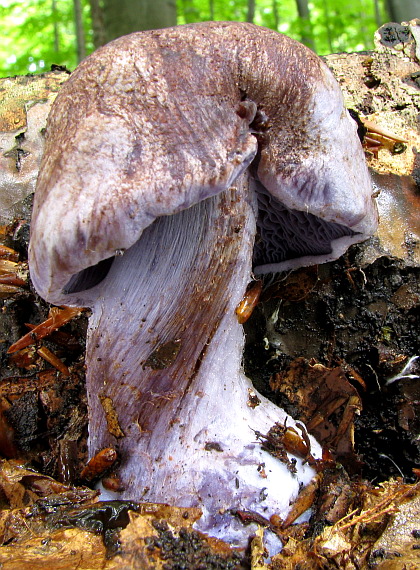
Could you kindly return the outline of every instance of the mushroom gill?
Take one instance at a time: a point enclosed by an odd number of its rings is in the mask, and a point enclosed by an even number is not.
[[[254,270],[261,273],[332,259],[376,230],[377,217],[363,154],[352,122],[344,108],[341,93],[327,68],[312,52],[285,36],[250,24],[210,22],[135,34],[113,41],[85,60],[59,92],[48,122],[46,147],[36,191],[29,256],[33,282],[40,295],[53,303],[92,307],[86,353],[89,412],[89,454],[94,455],[101,447],[115,446],[120,458],[121,497],[203,508],[200,529],[242,545],[249,533],[229,514],[234,508],[284,516],[301,483],[308,483],[313,471],[297,458],[297,475],[290,473],[285,465],[261,449],[253,432],[266,432],[274,423],[285,421],[285,413],[260,395],[257,407],[248,406],[250,382],[242,373],[243,333],[234,313]]]

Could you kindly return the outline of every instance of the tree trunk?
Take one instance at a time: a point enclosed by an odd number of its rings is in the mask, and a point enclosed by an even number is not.
[[[301,30],[301,42],[303,43],[314,51],[316,51],[314,39],[313,35],[312,24],[310,18],[310,13],[308,4],[308,0],[296,0],[297,9],[300,18]]]
[[[52,0],[52,11],[53,25],[54,45],[54,49],[58,54],[59,48],[59,38],[58,21],[57,8],[56,4],[56,0]]]
[[[209,0],[209,18],[210,20],[214,20],[214,0]]]
[[[381,12],[379,4],[379,0],[374,0],[374,6],[375,20],[377,27],[380,27],[383,21],[381,17]]]
[[[103,11],[100,4],[100,0],[90,0],[90,7],[92,23],[93,38],[93,42],[95,49],[106,43],[105,36],[104,18]]]
[[[390,19],[394,22],[400,23],[404,21],[409,21],[416,18],[420,18],[420,0],[387,0],[387,6],[390,17]]]
[[[333,47],[332,32],[329,11],[329,6],[327,1],[323,0],[324,13],[325,21],[325,25],[327,36],[329,48],[329,50],[332,54],[333,50],[334,52]]]
[[[86,55],[85,36],[83,22],[83,15],[82,11],[81,0],[73,0],[74,8],[74,13],[75,27],[77,47],[77,58],[78,64]]]
[[[247,16],[246,21],[252,23],[254,22],[255,10],[255,0],[248,0],[247,5]]]
[[[90,0],[94,34],[94,44],[96,48],[118,37],[137,31],[152,29],[157,29],[176,25],[176,7],[175,0],[155,0],[152,2],[149,0],[104,0],[102,3],[98,0]]]
[[[274,28],[277,32],[278,31],[280,20],[278,5],[277,0],[272,0],[272,9],[274,24]]]

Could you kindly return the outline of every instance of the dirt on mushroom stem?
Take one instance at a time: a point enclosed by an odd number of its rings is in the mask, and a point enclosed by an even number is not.
[[[310,467],[297,460],[298,474],[293,476],[284,465],[262,450],[254,435],[254,430],[265,432],[277,421],[284,422],[285,414],[263,397],[255,409],[248,406],[250,382],[241,372],[243,331],[234,312],[250,278],[255,227],[256,200],[247,173],[230,189],[174,216],[160,218],[145,231],[138,243],[115,261],[106,279],[98,286],[98,299],[92,310],[87,347],[87,386],[90,412],[89,429],[90,456],[103,447],[116,447],[120,458],[118,474],[124,488],[119,497],[201,507],[205,513],[198,527],[233,543],[245,544],[251,531],[233,518],[229,509],[249,509],[268,514],[288,512],[290,499],[297,494],[300,483],[306,484],[314,473]],[[109,405],[104,409],[104,397]]]

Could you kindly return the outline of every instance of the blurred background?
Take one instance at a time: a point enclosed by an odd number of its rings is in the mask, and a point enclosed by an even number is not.
[[[420,0],[195,0],[0,0],[0,24],[2,32],[0,44],[0,77],[49,71],[52,64],[65,66],[71,70],[87,55],[101,45],[117,37],[135,31],[165,27],[177,24],[211,20],[225,20],[246,21],[265,26],[286,34],[302,42],[321,55],[336,52],[362,51],[373,48],[373,32],[384,23],[389,21],[400,22],[420,17]]]

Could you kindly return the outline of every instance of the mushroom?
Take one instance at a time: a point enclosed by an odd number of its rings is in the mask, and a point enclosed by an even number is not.
[[[314,471],[297,458],[297,475],[260,447],[254,432],[266,433],[276,422],[286,422],[285,413],[261,395],[249,402],[252,386],[241,370],[244,334],[234,312],[252,275],[328,261],[341,255],[351,244],[365,239],[376,230],[377,216],[363,152],[336,81],[322,61],[307,48],[280,34],[251,24],[208,22],[133,34],[111,42],[84,60],[59,92],[48,120],[45,152],[36,189],[29,254],[31,275],[36,291],[51,303],[91,307],[86,353],[90,456],[102,448],[115,447],[119,454],[120,497],[203,508],[199,528],[232,542],[243,542],[250,533],[232,518],[231,509],[253,510],[265,516],[287,513],[290,501],[310,479]]]

